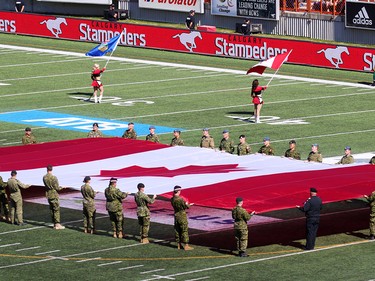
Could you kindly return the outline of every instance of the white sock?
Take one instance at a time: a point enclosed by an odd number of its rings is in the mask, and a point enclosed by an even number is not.
[[[102,95],[100,95],[99,98],[99,103],[101,103],[102,99]]]
[[[96,104],[97,102],[97,96],[94,96],[94,100]]]

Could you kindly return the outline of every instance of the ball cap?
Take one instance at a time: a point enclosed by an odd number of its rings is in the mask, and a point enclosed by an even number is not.
[[[317,193],[317,189],[313,187],[311,187],[310,189],[310,193],[311,192]]]
[[[149,130],[154,129],[156,128],[154,126],[150,126],[149,129]]]
[[[296,141],[295,140],[291,140],[290,139],[289,144],[296,144]]]
[[[89,176],[85,176],[83,182],[87,182],[91,180],[91,177]]]
[[[195,12],[195,10],[190,10],[190,14],[191,13]]]
[[[270,141],[270,138],[268,137],[266,137],[262,140],[265,141]]]
[[[117,178],[112,177],[110,180],[110,184],[111,183],[117,182]]]
[[[351,147],[349,146],[347,146],[343,149],[347,150],[351,150]]]
[[[229,133],[229,130],[226,129],[225,131],[224,129],[222,133],[224,134],[225,133]]]
[[[26,127],[25,130],[26,131],[31,131],[31,128],[30,127]]]
[[[236,198],[236,203],[239,204],[237,203],[243,202],[243,198],[239,197]]]

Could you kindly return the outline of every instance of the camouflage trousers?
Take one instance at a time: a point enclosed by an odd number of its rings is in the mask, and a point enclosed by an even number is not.
[[[53,199],[48,199],[49,206],[50,208],[51,216],[53,224],[59,224],[60,222],[60,212],[59,199],[57,198]]]
[[[369,225],[370,231],[370,235],[374,235],[375,237],[375,212],[371,212],[370,217],[370,221]]]
[[[175,233],[175,238],[177,243],[189,243],[188,228],[188,222],[186,217],[179,218],[175,217],[174,225]]]
[[[23,203],[22,199],[17,199],[19,200],[15,201],[12,199],[10,201],[10,211],[11,223],[14,224],[16,219],[19,224],[23,223]]]
[[[124,220],[122,211],[114,212],[112,212],[108,211],[109,217],[111,222],[112,230],[118,234],[118,233],[123,231],[123,224]]]
[[[150,216],[145,216],[147,217],[138,217],[138,222],[140,229],[140,234],[141,238],[147,238],[150,226]]]
[[[0,213],[1,213],[3,209],[4,216],[7,217],[9,216],[9,208],[7,195],[5,193],[1,193],[0,196]]]
[[[95,228],[95,224],[96,210],[94,205],[92,204],[83,204],[83,224],[85,229],[94,230]]]
[[[248,244],[248,230],[247,228],[245,229],[234,229],[235,237],[237,246],[237,250],[241,253],[246,251]]]

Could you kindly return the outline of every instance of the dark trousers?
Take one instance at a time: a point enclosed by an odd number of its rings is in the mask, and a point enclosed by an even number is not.
[[[314,249],[317,232],[319,225],[319,217],[314,217],[310,218],[307,218],[306,221],[306,248],[307,250],[311,250]]]

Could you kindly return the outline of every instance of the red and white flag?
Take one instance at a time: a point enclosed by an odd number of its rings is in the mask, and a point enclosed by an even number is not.
[[[302,204],[309,195],[309,187],[318,188],[319,195],[325,203],[360,197],[364,194],[370,194],[375,188],[375,165],[366,164],[338,165],[312,163],[275,156],[266,156],[258,153],[246,156],[239,156],[204,148],[180,146],[175,147],[139,140],[130,140],[119,138],[89,138],[22,146],[0,148],[0,174],[5,182],[9,178],[11,170],[18,170],[17,178],[24,183],[43,187],[42,177],[46,172],[46,165],[54,165],[53,174],[58,177],[60,185],[80,190],[84,176],[91,176],[91,186],[97,191],[103,192],[108,185],[110,177],[118,178],[118,188],[125,192],[137,192],[137,183],[145,183],[147,194],[156,194],[169,198],[175,185],[182,186],[182,194],[191,202],[201,206],[228,209],[234,208],[236,197],[243,197],[248,208],[260,212],[289,208]]]
[[[277,55],[259,63],[250,68],[247,72],[247,74],[251,73],[255,73],[254,72],[262,75],[266,68],[270,68],[276,70],[278,70],[282,65],[288,58],[292,50],[288,51],[290,52],[287,52]]]

